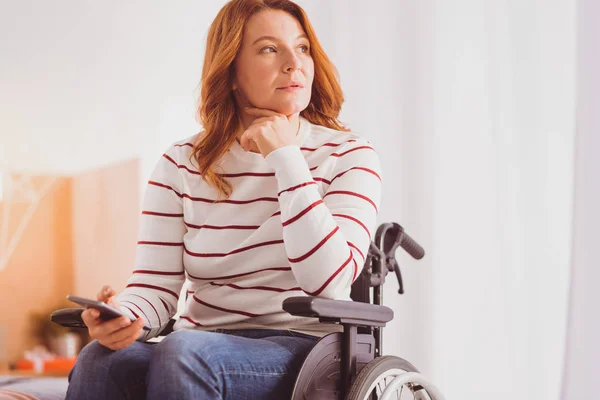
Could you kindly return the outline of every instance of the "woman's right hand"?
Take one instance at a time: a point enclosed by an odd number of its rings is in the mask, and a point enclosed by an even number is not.
[[[142,318],[138,318],[135,322],[130,321],[128,317],[121,317],[106,321],[100,319],[100,315],[99,311],[93,308],[88,308],[81,313],[83,321],[88,328],[89,333],[92,338],[97,340],[102,345],[112,350],[117,350],[125,348],[135,342],[140,335],[145,322]],[[116,292],[112,287],[105,285],[97,295],[97,300],[102,301],[115,308],[120,309],[119,305],[115,298]]]

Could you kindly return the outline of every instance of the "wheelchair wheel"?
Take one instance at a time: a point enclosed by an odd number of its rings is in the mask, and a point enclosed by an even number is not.
[[[354,381],[347,395],[347,400],[369,400],[380,399],[386,388],[399,376],[406,373],[418,373],[418,370],[409,362],[401,358],[393,356],[383,356],[375,359],[362,369]],[[405,399],[401,395],[403,386],[399,386],[391,398],[396,399]],[[418,390],[415,394],[414,398],[421,399],[430,399],[422,390]]]

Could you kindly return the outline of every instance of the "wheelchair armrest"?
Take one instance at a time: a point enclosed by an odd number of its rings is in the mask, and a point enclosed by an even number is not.
[[[81,315],[85,308],[66,308],[54,311],[51,315],[51,321],[56,323],[65,327],[76,328],[87,328],[82,319]]]
[[[389,308],[385,306],[351,301],[339,300],[335,300],[313,297],[291,297],[283,300],[283,310],[293,315],[318,318],[323,322],[338,322],[342,324],[349,324],[365,326],[385,326],[386,323],[393,319],[393,311]]]

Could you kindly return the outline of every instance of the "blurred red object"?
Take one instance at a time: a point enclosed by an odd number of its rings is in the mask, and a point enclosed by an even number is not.
[[[51,359],[43,360],[43,369],[41,372],[45,373],[52,372],[68,372],[74,367],[77,357],[57,357]],[[15,366],[17,371],[34,371],[34,363],[30,360],[23,359],[16,362]]]

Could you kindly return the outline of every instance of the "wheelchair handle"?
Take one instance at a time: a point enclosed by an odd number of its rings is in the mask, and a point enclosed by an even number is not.
[[[396,223],[383,223],[378,229],[375,236],[375,243],[371,241],[368,258],[370,262],[373,258],[374,266],[370,280],[371,286],[374,287],[384,284],[386,273],[394,271],[398,281],[399,287],[398,294],[404,294],[404,287],[400,267],[395,257],[395,253],[398,247],[402,247],[411,257],[418,260],[423,258],[425,254],[424,249],[413,239],[405,232],[403,227]],[[391,235],[395,235],[391,237],[391,243],[385,239]]]
[[[406,233],[402,227],[400,227],[401,234],[400,235],[399,243],[402,248],[415,259],[419,260],[424,257],[425,253],[423,248],[414,240]]]

